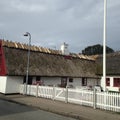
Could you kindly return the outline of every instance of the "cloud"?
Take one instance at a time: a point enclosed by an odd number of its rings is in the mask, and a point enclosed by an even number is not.
[[[4,38],[15,41],[23,42],[27,42],[26,38],[22,37],[22,34],[27,31],[31,33],[32,37],[32,44],[39,45],[37,46],[41,45],[44,47],[50,47],[55,46],[59,49],[61,44],[66,41],[69,45],[71,53],[72,52],[79,52],[87,46],[100,43],[102,44],[103,34],[103,1],[101,0],[5,0],[0,2],[0,8],[1,8],[0,12],[1,16],[0,25],[0,32]],[[108,7],[107,12],[107,44],[114,49],[119,49],[119,44],[115,44],[120,41],[119,40],[120,36],[119,34],[120,30],[120,12],[119,14],[120,8],[120,1],[118,0],[112,1],[114,0],[108,0],[107,7]]]
[[[20,3],[21,4],[17,3],[14,3],[12,6],[13,8],[19,11],[24,12],[32,12],[30,13],[37,12],[42,12],[46,10],[46,7],[42,5],[34,4],[30,5],[30,6],[26,4]],[[20,5],[15,5],[18,4]]]

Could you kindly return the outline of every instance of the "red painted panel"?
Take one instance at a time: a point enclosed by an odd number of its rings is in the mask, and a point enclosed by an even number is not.
[[[110,78],[106,78],[106,86],[110,86]]]
[[[120,87],[120,78],[114,78],[114,87]]]
[[[6,69],[5,58],[3,49],[2,45],[2,41],[0,39],[0,76],[2,76],[6,75]]]

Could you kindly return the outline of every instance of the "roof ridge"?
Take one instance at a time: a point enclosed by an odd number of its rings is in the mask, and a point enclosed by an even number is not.
[[[27,44],[23,44],[19,42],[15,42],[7,40],[1,40],[2,42],[2,46],[12,48],[21,49],[28,50],[29,49],[29,45]],[[63,55],[64,56],[60,50],[55,50],[48,48],[38,46],[32,45],[30,47],[31,52],[32,51],[36,51],[44,53],[52,54],[59,55]],[[96,57],[94,56],[89,56],[81,54],[71,53],[69,54],[71,55],[67,55],[73,57],[73,58],[77,58],[82,59],[95,61]]]
[[[19,42],[15,42],[7,40],[1,40],[2,42],[2,46],[7,47],[13,48],[22,49],[28,50],[29,49],[29,45],[27,44],[23,44]],[[32,45],[30,47],[31,52],[32,51],[37,51],[46,53],[50,53],[55,54],[53,53],[58,54],[62,54],[61,51],[57,50],[55,50],[48,48],[38,46]]]

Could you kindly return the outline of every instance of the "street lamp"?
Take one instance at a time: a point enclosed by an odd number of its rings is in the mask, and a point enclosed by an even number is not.
[[[31,41],[31,34],[28,32],[27,31],[24,35],[24,36],[29,37],[29,42],[28,47],[29,45],[28,50],[28,57],[27,64],[26,77],[26,87],[25,94],[27,94],[27,88],[28,80],[29,68],[30,55],[30,51]]]
[[[107,21],[106,18],[107,20],[107,0],[104,0],[104,22],[103,35],[103,76],[104,88],[103,88],[105,92],[106,90],[106,42],[107,34],[106,36],[107,32],[107,25],[106,27],[107,23],[106,25]]]

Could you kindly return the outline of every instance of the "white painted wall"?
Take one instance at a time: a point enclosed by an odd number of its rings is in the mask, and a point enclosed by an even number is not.
[[[46,86],[54,86],[52,85],[58,86],[56,85],[61,84],[61,77],[41,77],[41,81],[43,81],[43,84]],[[35,83],[36,81],[36,77],[33,77],[32,83]]]
[[[80,81],[83,79],[79,78],[73,78],[73,82],[69,82],[69,78],[68,81],[67,85],[70,86],[71,86],[72,84],[73,88],[78,88],[82,86],[82,82]]]
[[[119,87],[114,87],[114,83],[113,82],[114,78],[120,78],[119,76],[111,76],[113,77],[109,76],[106,76],[106,78],[110,78],[110,86],[106,86],[105,90],[104,87],[105,86],[104,83],[105,83],[102,76],[101,81],[101,85],[103,89],[103,90],[114,91],[119,91]]]
[[[19,90],[20,84],[24,83],[23,82],[23,77],[17,76],[8,76],[7,79],[6,85],[6,89],[5,93],[7,94],[12,93],[19,93]]]
[[[68,85],[72,85],[76,88],[86,87],[86,86],[82,86],[82,78],[74,78],[73,81],[73,83],[72,83],[68,81]],[[97,80],[96,79],[88,78],[87,79],[87,86],[91,86],[93,87],[98,84],[99,85],[100,85],[100,81],[99,79],[97,84]]]
[[[91,86],[100,85],[100,80],[89,78],[87,79],[87,83],[88,81],[87,86]]]
[[[115,77],[108,77],[106,78],[110,78],[110,86],[113,87],[114,87],[114,83],[113,78]]]
[[[47,87],[49,85],[53,85],[58,86],[56,85],[61,84],[61,77],[41,77],[41,79]]]
[[[19,93],[19,88],[21,83],[22,85],[23,81],[23,77],[21,76],[6,76],[8,77],[4,76],[6,77],[0,77],[0,92],[3,93],[7,94],[12,93]],[[61,77],[41,77],[41,79],[43,82],[45,86],[53,86],[53,85],[57,86],[61,84]],[[82,86],[82,78],[73,78],[73,82],[69,82],[69,77],[67,80],[67,85],[69,86],[73,86],[73,88],[81,88],[85,86]],[[96,79],[92,79],[88,78],[87,81],[87,86],[93,86],[97,85],[97,83]],[[33,77],[33,81],[31,82],[35,82],[36,81],[36,77]]]
[[[48,86],[48,85],[55,85],[56,87],[59,84],[60,85],[61,84],[61,77],[41,77],[41,80],[43,80],[44,81],[45,86]],[[74,88],[79,88],[79,87],[82,87],[82,78],[73,78],[73,82],[69,82],[69,78],[67,79],[67,84],[68,86],[73,86]],[[89,78],[87,79],[87,86],[94,86],[97,85],[97,80],[96,79],[91,79]],[[34,82],[35,78],[33,79]],[[100,85],[100,82],[98,83]],[[100,81],[100,80],[99,80]]]
[[[0,93],[5,93],[6,89],[6,87],[7,77],[5,76],[0,76]]]
[[[119,92],[119,88],[117,87],[106,87],[108,91],[114,91]]]

